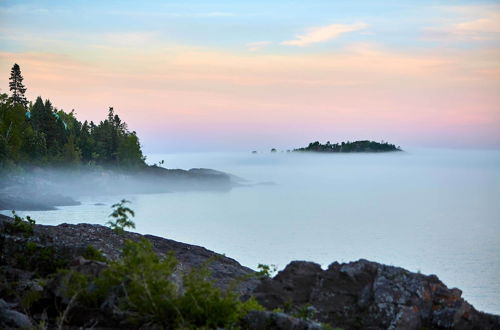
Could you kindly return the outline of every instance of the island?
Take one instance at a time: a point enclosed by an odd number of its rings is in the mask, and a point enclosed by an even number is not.
[[[317,141],[309,143],[307,147],[300,148],[292,150],[295,152],[310,152],[333,153],[355,153],[362,152],[367,153],[390,152],[394,152],[403,151],[400,147],[390,143],[382,141],[383,142],[378,142],[366,140],[359,140],[361,141],[348,142],[350,141],[332,144],[328,140],[324,145]]]

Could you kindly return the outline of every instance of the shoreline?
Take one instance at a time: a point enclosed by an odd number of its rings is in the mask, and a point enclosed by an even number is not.
[[[79,196],[94,195],[97,190],[103,195],[162,193],[185,191],[228,191],[236,187],[244,186],[243,179],[236,176],[212,169],[200,168],[192,168],[188,170],[176,169],[168,169],[154,165],[135,170],[129,170],[94,168],[67,169],[63,171],[59,169],[46,167],[36,167],[24,173],[10,176],[0,187],[0,210],[33,211],[42,211],[55,210],[61,206],[73,206],[80,205]],[[4,175],[9,173],[0,173]]]

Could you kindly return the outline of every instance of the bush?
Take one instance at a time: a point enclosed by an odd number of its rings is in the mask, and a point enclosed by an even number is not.
[[[133,210],[124,205],[131,202],[124,199],[120,202],[112,205],[113,211],[110,215],[111,218],[115,219],[114,221],[108,220],[107,225],[117,233],[123,233],[125,228],[135,228],[135,223],[128,218],[133,216],[134,218],[135,214]]]
[[[102,252],[91,245],[88,245],[85,250],[82,256],[86,259],[89,260],[99,261],[103,262],[107,262],[106,256],[105,258],[102,253]]]
[[[19,216],[12,210],[12,214],[14,218],[14,221],[10,223],[5,221],[5,232],[9,234],[21,234],[27,238],[33,235],[34,226],[36,222],[29,215],[25,219]]]
[[[122,256],[119,260],[111,262],[108,267],[97,281],[97,285],[102,295],[107,295],[110,290],[117,289],[119,293],[119,308],[128,315],[132,322],[143,324],[156,324],[167,325],[171,323],[175,314],[173,303],[176,293],[176,289],[170,278],[177,263],[173,255],[169,255],[161,261],[153,251],[150,241],[143,239],[138,242],[126,241],[122,252]]]
[[[5,221],[3,230],[7,234],[21,236],[25,238],[21,240],[16,240],[16,244],[12,244],[7,247],[7,242],[3,236],[0,240],[0,259],[6,263],[10,263],[16,267],[21,269],[35,272],[38,275],[46,275],[54,273],[59,269],[66,267],[69,261],[68,256],[57,252],[55,248],[51,246],[43,246],[38,244],[30,238],[34,235],[33,234],[36,221],[27,215],[26,219],[19,216],[13,210],[12,212],[14,218],[12,222]]]
[[[263,308],[253,299],[243,302],[239,301],[239,297],[235,292],[229,291],[223,292],[214,285],[213,281],[210,280],[210,273],[206,265],[198,269],[194,269],[184,277],[185,294],[178,298],[178,305],[181,312],[183,322],[182,327],[193,327],[197,328],[201,327],[216,328],[234,328],[245,315],[251,310],[262,310]]]
[[[258,268],[259,270],[257,273],[258,276],[269,278],[271,277],[276,273],[277,269],[276,265],[270,264],[272,265],[262,264],[258,264]]]
[[[111,262],[96,281],[97,290],[101,300],[112,294],[116,294],[118,298],[118,307],[121,313],[128,316],[129,320],[133,325],[150,327],[157,326],[164,328],[200,328],[204,327],[213,328],[221,327],[234,328],[240,320],[244,316],[251,310],[263,309],[255,300],[241,301],[236,293],[228,291],[223,291],[216,287],[210,279],[210,273],[206,266],[191,271],[183,277],[184,287],[183,294],[173,282],[172,277],[177,265],[177,261],[174,255],[170,254],[161,259],[155,253],[150,242],[144,238],[137,242],[126,240],[121,259]]]

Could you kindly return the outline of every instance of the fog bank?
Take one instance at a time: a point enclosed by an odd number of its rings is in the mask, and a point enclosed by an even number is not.
[[[247,266],[254,267],[259,263],[276,264],[281,268],[293,259],[317,261],[325,266],[334,261],[344,262],[364,258],[429,274],[434,272],[448,285],[462,288],[465,298],[480,310],[500,314],[500,264],[497,259],[500,254],[500,151],[427,150],[417,149],[401,153],[375,154],[350,154],[240,153],[177,154],[147,155],[151,162],[165,161],[165,166],[171,168],[207,167],[231,173],[248,180],[245,187],[222,191],[187,191],[172,193],[119,195],[132,201],[131,206],[136,212],[137,231],[156,235],[203,246],[234,258]],[[110,212],[109,206],[116,201],[118,196],[94,196],[82,198],[82,205],[63,207],[59,211],[29,212],[39,222],[53,224],[64,222],[84,222],[105,223]]]

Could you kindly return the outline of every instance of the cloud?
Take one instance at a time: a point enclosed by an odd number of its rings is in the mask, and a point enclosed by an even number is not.
[[[500,6],[467,6],[463,7],[446,7],[442,9],[452,14],[454,23],[442,26],[426,28],[425,35],[431,39],[440,40],[472,41],[481,40],[497,40],[500,36]]]
[[[266,46],[267,46],[273,43],[269,41],[257,41],[259,42],[255,42],[247,43],[246,46],[249,51],[256,51],[260,50]]]
[[[324,26],[309,28],[305,34],[297,35],[295,39],[282,42],[281,44],[285,45],[296,46],[306,46],[310,44],[318,43],[327,41],[336,38],[345,33],[356,31],[364,29],[368,26],[366,23],[358,22],[359,23],[347,24],[333,24]]]

